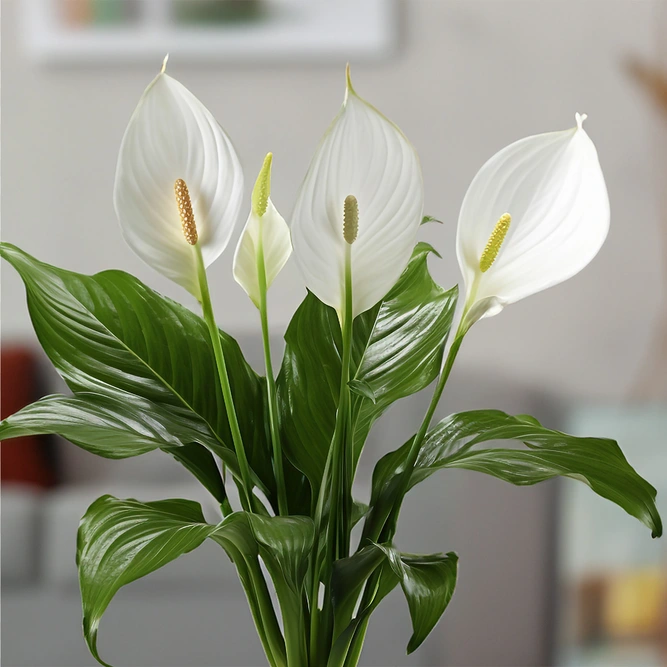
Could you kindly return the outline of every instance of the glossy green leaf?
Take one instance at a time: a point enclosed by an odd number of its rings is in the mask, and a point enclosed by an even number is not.
[[[408,644],[407,653],[411,653],[418,648],[435,626],[447,607],[454,592],[457,578],[458,556],[453,552],[445,554],[418,555],[398,553],[395,549],[381,545],[377,547],[384,552],[395,575],[399,578],[403,592],[407,600],[413,627],[413,634]]]
[[[378,592],[370,604],[370,613],[399,582],[408,603],[413,626],[413,634],[408,645],[408,653],[414,651],[425,639],[439,620],[450,601],[456,585],[458,556],[454,553],[442,554],[418,555],[401,553],[389,544],[370,544],[352,556],[335,562],[332,581],[334,610],[336,622],[335,631],[336,642],[351,642],[350,626],[355,627],[366,614],[364,609],[359,610],[353,620],[352,615],[364,584],[377,569],[387,563],[394,576],[393,580],[386,571],[378,584]],[[341,652],[339,647],[334,653]]]
[[[518,485],[530,485],[558,476],[570,477],[586,483],[595,493],[615,503],[650,528],[654,537],[662,535],[662,522],[655,504],[656,490],[633,469],[614,440],[603,438],[577,437],[543,427],[533,418],[525,415],[511,416],[498,410],[480,410],[454,414],[440,422],[426,437],[409,484],[413,486],[437,471],[446,468],[462,468],[479,471]],[[370,521],[376,520],[378,513],[377,509],[390,502],[398,475],[401,471],[410,446],[409,442],[382,458],[374,471]],[[478,449],[479,444],[497,440],[512,440],[523,442],[527,449]]]
[[[332,589],[332,601],[334,609],[334,640],[342,633],[351,621],[365,583],[371,575],[386,559],[386,554],[375,544],[370,544],[351,556],[334,562],[331,585]],[[397,578],[395,584],[399,583]]]
[[[436,377],[442,360],[443,346],[451,325],[456,304],[457,288],[446,292],[434,283],[428,271],[427,259],[433,248],[421,242],[416,247],[411,260],[400,280],[380,304],[356,318],[354,322],[351,387],[354,392],[352,407],[355,453],[358,457],[372,424],[393,402],[421,390]],[[340,383],[342,342],[339,322],[335,311],[322,303],[310,293],[296,312],[285,336],[287,345],[278,384],[285,447],[291,462],[306,474],[314,488],[319,488],[334,427]]]
[[[313,550],[314,528],[313,521],[308,517],[289,516],[264,517],[248,513],[248,519],[259,548],[259,552],[273,581],[281,608],[286,644],[288,665],[304,665],[308,664],[308,651],[306,641],[306,617],[304,611],[304,590],[309,557]]]
[[[250,526],[249,515],[244,512],[236,512],[227,517],[209,537],[221,545],[235,565],[241,582],[244,588],[257,630],[270,663],[274,667],[286,667],[286,648],[272,604],[270,596],[259,561],[259,547]]]
[[[0,441],[11,438],[28,435],[56,434],[69,440],[78,446],[99,456],[112,459],[132,457],[157,449],[167,452],[183,465],[222,503],[227,496],[218,466],[209,449],[216,452],[230,469],[239,477],[238,465],[234,452],[222,446],[204,424],[188,419],[187,415],[173,413],[128,394],[125,399],[82,392],[73,397],[54,395],[46,397],[24,408],[0,423]],[[198,443],[206,443],[208,448]]]
[[[100,620],[110,601],[121,587],[154,571],[200,545],[217,528],[206,523],[199,504],[186,500],[167,500],[144,503],[134,500],[122,500],[106,495],[93,502],[81,521],[77,539],[77,560],[83,608],[83,626],[85,639],[93,656],[102,664],[107,665],[100,657],[97,648],[97,635]]]
[[[374,421],[395,401],[418,392],[435,379],[441,367],[444,344],[451,326],[456,306],[458,287],[445,291],[433,282],[428,271],[427,259],[433,248],[425,243],[419,243],[416,247],[409,265],[397,285],[385,298],[377,311],[364,314],[359,318],[367,320],[363,329],[370,332],[364,343],[364,348],[350,384],[353,390],[357,385],[365,388],[353,399],[353,412],[355,448],[357,457]]]
[[[162,450],[169,453],[190,472],[194,475],[197,479],[213,496],[221,504],[227,500],[226,489],[218,466],[214,457],[208,449],[196,442],[184,445],[163,447]]]
[[[155,405],[196,430],[212,432],[219,445],[231,448],[232,442],[216,371],[211,343],[205,322],[186,308],[156,293],[128,274],[118,271],[106,271],[90,277],[56,268],[36,260],[12,245],[0,243],[0,253],[19,273],[26,287],[31,318],[40,343],[58,371],[75,393],[90,392],[121,400],[132,394]],[[264,419],[264,382],[245,361],[236,340],[220,332],[236,405],[244,443],[251,466],[273,497],[274,479]]]
[[[253,562],[249,557],[260,555],[272,579],[281,608],[287,648],[287,657],[291,664],[307,664],[306,630],[303,602],[303,593],[309,557],[313,548],[314,526],[310,517],[270,517],[244,513],[237,513],[225,519],[221,527],[228,526],[235,532],[217,530],[211,537],[225,548],[236,564],[241,554],[246,565],[252,566]],[[258,575],[256,571],[249,586],[256,586]],[[241,546],[240,553],[234,555]],[[247,576],[253,574],[252,569]]]
[[[82,392],[72,397],[57,395],[48,396],[24,408],[0,423],[0,440],[27,435],[57,434],[98,456],[113,459],[132,457],[167,446],[178,446],[196,441],[204,444],[219,454],[224,448],[203,421],[189,418],[187,414],[169,411],[157,405],[128,394],[120,398],[119,392],[114,396]]]
[[[268,560],[272,561],[280,571],[281,575],[295,593],[300,594],[302,589],[314,538],[314,527],[312,519],[304,516],[276,517],[266,517],[249,513],[248,518],[255,538],[260,547],[260,552],[267,563],[267,568],[271,569]]]
[[[356,661],[350,657],[358,646],[360,652],[371,615],[383,600],[398,584],[399,580],[394,573],[384,557],[378,566],[379,572],[378,586],[372,599],[364,608],[360,608],[354,617],[343,631],[336,635],[326,667],[343,667],[348,664],[357,665]]]

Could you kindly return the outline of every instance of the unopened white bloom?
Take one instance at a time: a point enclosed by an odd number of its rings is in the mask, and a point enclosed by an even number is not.
[[[114,204],[124,237],[134,252],[149,265],[200,298],[193,239],[198,243],[206,266],[210,265],[227,246],[239,214],[243,195],[243,176],[239,161],[229,138],[203,104],[180,83],[165,73],[163,65],[162,71],[148,86],[130,120],[122,141],[117,167],[114,192]],[[196,236],[188,241],[184,236],[175,191],[177,180],[186,184],[196,225]]]
[[[413,147],[399,129],[372,106],[358,96],[352,87],[348,69],[347,85],[343,107],[324,137],[312,161],[297,198],[291,225],[295,259],[307,286],[320,300],[336,309],[340,315],[343,310],[347,244],[343,236],[344,205],[348,195],[356,198],[358,210],[358,232],[353,244],[349,246],[352,283],[353,316],[365,311],[379,301],[393,286],[409,261],[422,217],[423,203],[423,182],[418,158]]]
[[[236,280],[246,292],[255,305],[260,308],[261,299],[289,258],[292,250],[289,229],[284,219],[276,209],[270,198],[270,185],[272,156],[270,152],[266,157],[253,191],[251,212],[237,246],[234,259],[233,272]]]
[[[528,137],[501,150],[484,165],[472,181],[463,202],[458,222],[457,255],[466,286],[465,327],[480,319],[497,314],[507,305],[566,280],[580,271],[596,256],[608,233],[610,216],[608,195],[594,144],[582,127],[585,116],[576,115],[577,125],[574,129]]]

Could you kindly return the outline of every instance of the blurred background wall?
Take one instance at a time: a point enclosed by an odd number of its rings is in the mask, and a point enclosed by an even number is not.
[[[456,219],[464,192],[479,166],[498,149],[521,136],[572,126],[575,111],[589,113],[587,129],[597,145],[611,197],[612,225],[608,242],[591,266],[569,283],[521,303],[473,330],[460,362],[503,372],[572,396],[618,399],[626,395],[641,362],[664,288],[659,247],[655,165],[652,150],[658,119],[622,66],[631,53],[651,57],[655,42],[656,2],[646,0],[413,0],[399,3],[400,36],[393,56],[378,62],[351,62],[356,88],[402,127],[421,155],[426,185],[426,212],[446,222],[423,232],[444,257],[431,263],[435,276],[446,287],[459,279],[454,247]],[[16,0],[2,0],[3,109],[2,144],[3,171],[2,236],[44,260],[82,273],[117,267],[134,273],[158,290],[185,301],[188,296],[143,265],[123,243],[112,206],[112,186],[117,153],[123,131],[143,89],[159,69],[159,60],[126,65],[74,66],[37,65],[27,57],[20,40]],[[285,64],[187,64],[172,56],[168,70],[187,85],[207,105],[233,138],[251,183],[267,150],[275,152],[273,200],[287,216],[316,144],[343,100],[345,59],[317,64],[301,60]],[[236,333],[256,325],[256,311],[231,277],[231,250],[212,268],[213,298],[222,326]],[[271,320],[276,332],[282,332],[304,291],[295,266],[291,262],[271,291]],[[3,333],[6,338],[32,336],[18,277],[3,270]]]

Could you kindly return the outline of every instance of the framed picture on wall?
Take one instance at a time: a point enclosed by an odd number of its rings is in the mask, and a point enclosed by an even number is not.
[[[381,58],[389,54],[396,43],[397,16],[394,0],[219,0],[32,0],[22,3],[22,29],[26,48],[35,60],[45,63],[108,64],[160,59],[168,52],[184,61],[229,61],[324,60],[336,58]]]

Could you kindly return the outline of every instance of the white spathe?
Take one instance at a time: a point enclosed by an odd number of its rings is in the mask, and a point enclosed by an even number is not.
[[[469,326],[481,318],[496,315],[507,305],[566,280],[582,270],[595,256],[603,244],[609,230],[610,212],[607,190],[595,147],[582,125],[587,116],[576,114],[577,125],[573,129],[528,137],[506,147],[491,158],[475,176],[465,196],[459,216],[457,236],[457,256],[466,286],[465,326]],[[506,212],[512,216],[509,230],[491,267],[485,273],[480,270],[480,260],[490,236],[499,220]]]
[[[418,157],[413,147],[399,129],[372,106],[359,97],[352,88],[348,70],[347,86],[343,106],[318,147],[297,197],[291,225],[295,259],[307,286],[320,300],[336,309],[340,316],[343,311],[346,243],[343,237],[343,209],[346,196],[353,195],[357,198],[359,214],[358,236],[351,249],[353,316],[367,310],[380,300],[394,285],[409,261],[422,217],[423,205],[423,181]]]
[[[243,175],[238,158],[229,138],[204,105],[183,85],[165,73],[164,69],[148,86],[130,120],[121,144],[116,173],[114,192],[114,204],[124,238],[135,253],[149,265],[199,298],[200,294],[194,249],[184,238],[174,192],[174,182],[179,178],[184,180],[189,190],[204,264],[208,266],[222,253],[229,241],[238,218],[243,196]]]
[[[269,197],[265,214],[260,216],[253,209],[249,216],[237,246],[234,258],[233,271],[235,280],[245,291],[256,306],[260,309],[261,289],[259,275],[260,247],[263,255],[266,282],[265,289],[268,289],[291,255],[292,250],[289,227],[272,202]]]

